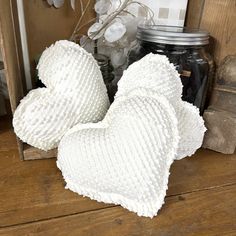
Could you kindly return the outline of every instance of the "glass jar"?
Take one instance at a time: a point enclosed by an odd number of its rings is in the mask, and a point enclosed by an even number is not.
[[[113,92],[113,86],[112,82],[114,78],[113,69],[113,68],[108,57],[102,54],[96,54],[98,53],[94,54],[93,55],[97,62],[100,68],[103,78],[105,85],[106,85],[109,98],[110,102],[114,101],[113,100],[114,95]]]
[[[128,65],[129,65],[150,53],[166,55],[175,66],[180,75],[183,86],[182,99],[193,104],[199,108],[202,115],[206,102],[206,98],[209,92],[209,89],[213,74],[214,68],[212,60],[205,50],[205,46],[209,44],[209,32],[185,28],[186,27],[162,26],[154,25],[150,26],[139,25],[137,32],[137,45],[130,50],[128,58]]]

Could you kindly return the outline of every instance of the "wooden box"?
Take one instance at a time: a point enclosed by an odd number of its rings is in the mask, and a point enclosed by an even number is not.
[[[45,0],[30,1],[26,0],[14,0],[10,1],[6,0],[0,0],[0,48],[2,52],[10,100],[11,108],[13,113],[22,98],[27,94],[30,89],[34,88],[35,81],[31,78],[35,78],[35,58],[47,47],[56,41],[62,39],[68,39],[72,32],[80,16],[80,10],[79,1],[76,1],[76,5],[75,10],[72,9],[69,1],[65,1],[64,5],[58,9],[49,6]],[[56,157],[57,153],[56,149],[45,152],[24,143],[23,143],[17,138],[20,156],[22,160],[42,159]],[[83,20],[86,22],[93,18],[95,14],[93,10],[94,1],[91,1],[90,7]],[[27,40],[27,49],[29,61],[29,71],[26,71],[24,56],[25,50],[23,41]],[[22,37],[21,24],[22,17],[23,17],[26,34]],[[27,72],[31,79],[32,88],[28,89]],[[23,9],[24,15],[20,15],[19,8]],[[85,27],[83,31],[87,31]]]
[[[30,68],[30,73],[31,77],[35,77],[35,71],[34,58],[48,46],[57,40],[69,38],[77,22],[80,15],[79,1],[76,1],[77,6],[74,12],[70,7],[70,1],[66,1],[63,7],[59,9],[50,8],[47,4],[45,0],[37,0],[33,1],[25,0],[0,0],[0,45],[3,55],[7,81],[10,97],[11,106],[13,113],[16,108],[21,98],[28,93],[26,79],[27,72],[24,68],[21,37],[20,38],[19,21],[17,3],[22,3],[25,14],[25,22],[28,44],[28,49]],[[235,29],[235,3],[231,0],[188,0],[187,16],[185,25],[194,28],[201,28],[209,31],[212,37],[211,47],[209,48],[217,66],[226,55],[236,54],[235,47],[236,38]],[[48,152],[43,152],[30,146],[25,144],[18,140],[19,151],[22,160],[39,159],[48,158],[56,156],[56,149]],[[92,0],[90,6],[83,23],[89,22],[90,19],[96,17],[93,8],[95,0]],[[83,0],[84,4],[89,1]]]

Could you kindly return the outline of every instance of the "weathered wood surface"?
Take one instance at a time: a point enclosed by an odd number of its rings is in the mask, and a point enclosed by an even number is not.
[[[231,154],[235,152],[236,148],[236,114],[231,113],[226,111],[210,109],[207,109],[204,113],[203,118],[204,116],[205,124],[208,130],[207,131],[204,138],[203,147],[206,148],[220,152],[226,154]]]
[[[232,235],[236,235],[236,226],[235,222],[236,216],[236,206],[235,202],[236,194],[236,184],[231,186],[215,188],[210,190],[202,191],[175,196],[168,197],[165,204],[161,210],[158,216],[152,219],[148,218],[140,217],[118,206],[109,209],[105,209],[53,219],[11,227],[0,230],[0,235],[11,235],[18,236],[24,235],[55,236],[53,235],[61,236],[65,235],[76,236],[153,236],[178,236],[182,235],[193,236],[211,236],[222,235],[227,236]]]
[[[234,87],[230,88],[225,86],[215,86],[213,91],[212,94],[210,102],[210,108],[214,108],[216,110],[222,110],[227,111],[235,115],[236,115],[236,85],[234,89],[232,88]]]
[[[188,0],[188,2],[186,16],[185,22],[188,27],[193,28],[199,28],[200,26],[202,14],[204,8],[204,4],[205,0]]]
[[[24,144],[24,148],[23,152],[24,154],[24,160],[33,160],[42,159],[55,158],[57,155],[57,149],[53,149],[48,151],[47,152],[36,148],[31,146],[27,144]]]
[[[0,227],[22,224],[23,223],[40,221],[75,214],[107,208],[107,218],[113,205],[99,203],[83,197],[64,189],[64,183],[60,171],[56,168],[55,159],[41,160],[23,162],[19,160],[15,139],[14,135],[6,118],[0,118],[0,215]],[[201,190],[208,191],[207,189],[216,188],[229,185],[236,184],[236,155],[225,156],[211,151],[201,150],[193,157],[184,159],[180,161],[175,161],[171,169],[171,172],[167,196],[177,196],[182,194],[198,192]],[[203,196],[208,196],[208,202],[205,203],[208,213],[215,210],[209,205],[212,198],[210,191]],[[132,221],[143,223],[133,213],[126,216]],[[190,211],[183,208],[185,216],[192,217]],[[125,214],[128,212],[118,207],[115,211]],[[203,204],[201,199],[194,198],[195,204]],[[149,224],[159,225],[158,218]],[[165,216],[174,219],[178,211],[171,216]],[[79,225],[80,218],[76,218],[75,222]],[[101,214],[100,212],[97,217],[102,221]],[[51,224],[52,229],[55,228],[53,220]],[[143,225],[149,230],[150,225]],[[232,201],[236,202],[236,195]],[[169,208],[171,211],[172,207],[170,204]],[[222,192],[222,197],[226,194]],[[230,211],[227,207],[225,211]],[[165,217],[161,210],[161,215]],[[51,233],[48,227],[49,235]],[[194,214],[192,220],[194,222]],[[140,235],[135,233],[132,235]],[[177,206],[180,203],[176,202]],[[137,225],[132,225],[133,228]],[[186,203],[187,205],[192,203]],[[233,213],[229,212],[229,215]]]
[[[26,27],[29,52],[29,56],[31,67],[32,77],[35,77],[35,64],[34,59],[48,46],[58,40],[64,39],[68,39],[77,23],[81,13],[79,1],[75,1],[76,5],[76,9],[74,12],[70,5],[70,1],[65,1],[64,5],[59,9],[49,6],[46,1],[41,0],[39,1],[23,1],[25,14]],[[6,73],[6,77],[11,104],[12,111],[14,112],[21,99],[26,93],[25,84],[25,80],[21,47],[18,20],[16,0],[0,0],[0,49],[2,52]],[[20,158],[25,160],[51,158],[51,157],[55,156],[55,150],[47,153],[31,148],[24,149],[23,144],[19,139],[17,139],[19,148]],[[92,0],[82,23],[85,23],[95,17],[95,13],[93,8],[95,0]],[[81,33],[85,34],[89,24],[83,28]],[[86,5],[87,1],[83,0],[84,4]]]
[[[210,50],[217,64],[218,65],[225,56],[229,55],[236,54],[236,23],[236,0],[189,0],[188,7],[186,22],[186,26],[204,29],[209,31],[211,35],[213,40],[211,41]]]
[[[228,56],[223,60],[218,68],[212,93],[210,104],[210,108],[212,108],[216,110],[226,111],[230,113],[236,114],[236,52],[235,55]]]
[[[211,98],[210,105],[203,115],[207,129],[207,131],[204,138],[203,147],[220,152],[227,154],[233,154],[236,150],[236,55],[232,56],[227,56],[222,62],[217,70],[216,77]]]
[[[18,30],[13,17],[13,13],[16,9],[13,7],[17,7],[10,1],[0,0],[0,50],[1,50],[4,63],[5,73],[11,105],[12,111],[15,110],[20,100],[23,96],[23,81],[22,74],[23,67],[20,63],[22,59],[19,48],[19,35],[17,34]]]

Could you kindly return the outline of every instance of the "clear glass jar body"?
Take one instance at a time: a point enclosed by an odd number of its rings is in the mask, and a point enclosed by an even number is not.
[[[211,74],[213,74],[213,63],[211,57],[206,52],[204,46],[196,46],[172,45],[143,41],[139,39],[137,45],[131,49],[129,53],[128,60],[128,65],[129,65],[145,56],[150,53],[165,55],[169,58],[170,62],[174,64],[176,68],[180,75],[183,86],[182,98],[183,100],[193,104],[199,108],[202,115],[205,107],[206,102],[206,98],[209,92],[209,87],[211,80]]]
[[[107,92],[109,97],[110,102],[112,102],[114,99],[114,89],[115,91],[117,90],[115,86],[115,89],[112,83],[114,76],[113,72],[114,68],[112,66],[108,57],[102,54],[93,54],[93,55],[97,62],[100,68],[103,78],[105,84],[107,88]]]

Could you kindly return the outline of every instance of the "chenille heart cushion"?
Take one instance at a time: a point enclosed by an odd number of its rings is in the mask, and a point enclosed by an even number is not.
[[[96,124],[87,124],[75,126],[62,138],[58,148],[58,158],[57,165],[61,170],[68,188],[73,191],[91,198],[102,202],[119,204],[141,216],[153,217],[163,204],[168,182],[169,172],[170,166],[174,159],[178,146],[179,137],[178,133],[177,122],[174,109],[169,102],[164,96],[137,90],[130,93],[128,97],[119,98],[112,104],[106,116],[103,121]]]
[[[188,155],[192,155],[201,145],[205,130],[204,123],[197,108],[192,105],[181,100],[181,84],[180,79],[173,65],[163,56],[150,54],[128,68],[118,84],[118,91],[114,101],[103,120],[96,124],[79,124],[68,131],[61,141],[59,146],[57,166],[61,169],[68,188],[73,191],[99,201],[110,203],[119,204],[141,216],[154,217],[163,204],[167,188],[170,165],[176,159],[180,159]]]
[[[78,45],[68,41],[65,40],[57,42],[44,51],[41,57],[38,65],[39,77],[46,86],[46,88],[40,88],[30,91],[28,95],[22,99],[14,114],[13,121],[14,131],[21,140],[33,146],[46,151],[51,149],[57,147],[59,142],[62,137],[70,128],[79,123],[96,122],[102,120],[106,113],[109,106],[109,102],[105,85],[99,67],[91,54],[88,53]]]
[[[138,61],[129,66],[118,83],[118,91],[115,97],[125,96],[134,89],[139,88],[144,88],[163,95],[170,101],[175,110],[178,121],[178,127],[181,139],[178,150],[176,154],[176,159],[178,160],[184,158],[184,157],[193,155],[197,149],[201,147],[205,131],[206,131],[203,120],[199,113],[198,109],[193,105],[181,100],[182,92],[182,85],[181,80],[177,71],[173,64],[169,62],[169,60],[165,55],[154,54],[150,53]]]
[[[204,134],[206,130],[204,123],[204,121],[200,115],[199,114],[199,109],[191,104],[187,102],[182,101],[178,103],[173,105],[174,108],[176,113],[176,116],[178,120],[178,127],[180,139],[179,146],[176,155],[175,160],[179,160],[188,156],[192,156],[202,145]]]
[[[179,75],[175,68],[173,64],[169,62],[169,60],[165,55],[154,54],[150,53],[144,57],[140,60],[130,65],[127,70],[125,70],[122,77],[118,83],[118,90],[115,97],[123,96],[125,95],[134,89],[139,88],[143,88],[150,89],[156,92],[165,96],[169,101],[173,102],[181,100],[182,92],[182,84],[180,80]]]

